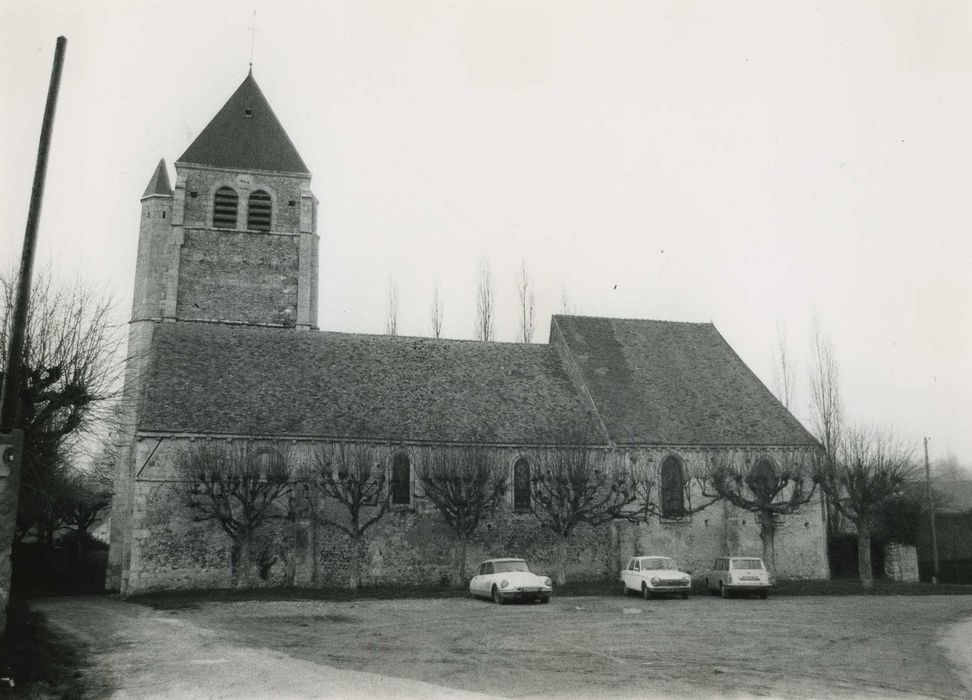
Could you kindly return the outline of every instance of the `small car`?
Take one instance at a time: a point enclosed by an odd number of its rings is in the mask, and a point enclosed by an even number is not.
[[[476,575],[471,579],[469,588],[471,596],[489,598],[500,605],[513,600],[531,600],[548,603],[552,594],[552,582],[550,578],[532,573],[526,561],[522,559],[508,558],[485,560],[480,566]]]
[[[727,598],[735,593],[752,592],[758,593],[761,598],[766,599],[772,584],[769,574],[761,558],[750,556],[718,557],[705,578],[706,588],[713,593],[719,593],[723,598]]]
[[[679,594],[684,599],[688,598],[691,587],[691,578],[689,574],[680,570],[673,559],[663,556],[637,556],[629,559],[627,566],[621,571],[620,578],[623,595],[635,592],[641,593],[646,600],[662,594]]]

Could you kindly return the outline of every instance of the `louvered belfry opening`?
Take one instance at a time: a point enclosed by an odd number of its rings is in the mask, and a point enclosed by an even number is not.
[[[271,216],[272,206],[271,199],[268,193],[261,190],[257,190],[252,193],[249,198],[247,230],[269,231],[271,227]]]
[[[214,205],[213,226],[217,228],[236,228],[238,207],[238,195],[232,188],[226,187],[222,187],[216,191],[214,199]]]

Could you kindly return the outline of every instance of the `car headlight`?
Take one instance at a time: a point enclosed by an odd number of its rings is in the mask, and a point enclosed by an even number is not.
[[[543,581],[544,585],[548,587],[552,587],[552,580],[548,577],[543,579]]]
[[[660,579],[656,577],[652,577],[649,582],[654,586],[656,586],[660,584]]]
[[[508,580],[504,579],[500,581],[500,588],[504,588],[508,587],[509,583]]]

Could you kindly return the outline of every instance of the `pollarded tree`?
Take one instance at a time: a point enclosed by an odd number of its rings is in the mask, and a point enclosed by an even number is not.
[[[759,524],[764,560],[772,572],[776,572],[775,541],[779,518],[799,512],[814,496],[817,483],[813,455],[806,451],[791,452],[777,460],[772,460],[768,457],[759,457],[752,461],[743,455],[722,451],[707,455],[696,477],[704,497],[726,500],[735,507],[753,514]]]
[[[691,491],[692,474],[681,459],[674,455],[668,455],[659,464],[634,454],[629,457],[628,473],[635,497],[633,502],[620,513],[620,517],[630,522],[639,522],[650,523],[652,518],[676,520],[685,518],[703,510],[719,499],[717,497],[705,496],[693,503]]]
[[[456,585],[462,587],[467,581],[466,553],[468,541],[485,517],[496,510],[506,492],[507,479],[493,449],[479,438],[454,446],[429,448],[424,451],[418,475],[425,497],[429,499],[458,540],[459,546],[456,570]]]
[[[919,471],[915,464],[913,448],[895,437],[890,431],[878,431],[870,428],[859,427],[844,430],[835,461],[827,460],[820,469],[818,477],[831,505],[856,526],[858,537],[859,576],[864,588],[873,587],[873,578],[870,553],[871,536],[882,509],[889,501],[902,494],[907,483],[919,479]]]
[[[349,588],[357,591],[361,581],[361,571],[365,533],[383,517],[389,509],[389,497],[386,487],[385,467],[378,458],[376,449],[368,445],[357,443],[340,444],[323,446],[315,453],[317,470],[315,475],[317,487],[322,495],[337,502],[346,517],[330,517],[324,514],[318,516],[321,522],[339,530],[347,535],[351,544],[351,570],[349,578]]]
[[[536,455],[537,473],[532,479],[532,499],[533,513],[543,527],[554,533],[558,539],[558,568],[556,580],[559,585],[565,585],[569,537],[580,523],[596,527],[615,519],[625,517],[625,513],[638,497],[630,472],[622,467],[613,455],[609,456],[603,449],[592,446],[593,441],[585,439],[583,433],[571,433],[560,444],[538,450]]]
[[[231,541],[231,576],[235,587],[246,587],[252,580],[254,534],[270,519],[279,515],[276,507],[291,487],[291,458],[286,450],[275,444],[255,445],[248,441],[207,441],[195,443],[176,457],[175,468],[178,481],[173,485],[174,494],[189,511],[194,522],[216,521]]]

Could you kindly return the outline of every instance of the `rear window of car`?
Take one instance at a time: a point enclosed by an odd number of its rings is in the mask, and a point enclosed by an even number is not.
[[[494,562],[495,573],[520,572],[529,572],[529,567],[525,561],[510,561],[506,562]]]
[[[760,570],[764,568],[761,559],[731,559],[731,568],[739,570],[752,570],[756,569]]]

